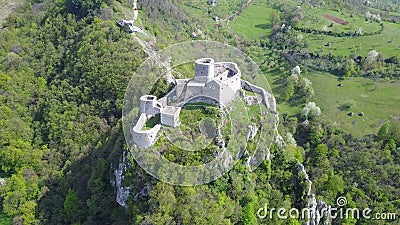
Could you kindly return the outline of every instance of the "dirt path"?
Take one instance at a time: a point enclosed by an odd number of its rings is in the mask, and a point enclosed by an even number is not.
[[[168,59],[162,59],[158,52],[158,50],[155,46],[156,38],[150,34],[142,28],[141,32],[133,32],[132,35],[135,40],[139,43],[143,50],[156,65],[161,68],[165,68],[167,72],[165,75],[166,80],[170,83],[174,83],[175,81],[174,77],[172,76],[170,63]],[[135,26],[137,26],[133,23],[137,22],[138,17],[138,13],[137,8],[140,4],[140,0],[134,0],[133,5],[129,9],[125,8],[120,4],[117,4],[125,18],[120,18],[122,19],[129,20]],[[133,18],[133,20],[130,19]]]
[[[347,25],[348,23],[348,22],[336,17],[332,15],[326,14],[325,14],[322,16],[336,23],[343,25]]]
[[[139,36],[134,33],[132,34],[135,39],[141,46],[143,50],[147,55],[148,53],[149,58],[155,62],[157,66],[161,68],[165,68],[167,72],[166,71],[165,77],[168,83],[175,83],[175,80],[172,74],[172,69],[170,63],[167,59],[162,59],[158,52],[154,47],[151,42],[144,40],[146,39],[141,39]],[[153,39],[155,40],[154,36]]]

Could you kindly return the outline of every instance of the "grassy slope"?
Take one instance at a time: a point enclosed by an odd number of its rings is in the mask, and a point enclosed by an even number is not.
[[[398,93],[400,82],[391,83],[386,81],[378,81],[374,90],[373,80],[362,78],[351,78],[343,81],[344,87],[341,88],[337,87],[338,82],[337,77],[331,75],[327,73],[317,72],[314,72],[303,75],[312,81],[316,96],[313,100],[321,107],[323,114],[322,118],[327,120],[335,124],[340,128],[349,131],[358,136],[371,133],[376,133],[382,123],[388,119],[400,117],[400,105],[395,103],[400,101],[400,96],[393,93]],[[329,41],[333,42],[333,46],[329,49],[333,54],[348,55],[354,50],[352,46],[358,46],[361,42],[361,47],[357,47],[357,53],[365,55],[371,50],[375,49],[387,56],[399,53],[400,39],[394,38],[391,44],[386,42],[400,33],[400,25],[385,22],[385,28],[382,34],[373,36],[353,38],[341,38],[322,35],[315,35],[305,34],[305,38],[310,40],[310,50],[316,51]],[[270,30],[260,29],[255,29],[255,25],[264,23],[268,23],[269,13],[272,9],[256,1],[252,3],[244,10],[242,14],[233,21],[231,25],[234,31],[248,39],[257,39],[264,34],[270,32]],[[277,106],[278,110],[281,114],[287,112],[292,116],[300,114],[303,106],[300,102],[279,102]],[[280,93],[282,93],[283,82],[278,71],[274,71],[267,74],[267,78],[272,88],[274,95],[279,98]],[[327,10],[319,10],[320,14],[328,13],[349,21],[349,15],[343,17],[339,12]],[[351,27],[358,27],[361,23],[365,23],[361,18],[361,16],[353,15],[353,23],[360,23]],[[353,104],[349,110],[340,111],[340,106],[350,101]],[[372,29],[380,29],[376,24],[370,24]],[[356,115],[352,117],[346,115],[352,110]],[[365,116],[360,118],[357,114],[364,111]],[[329,25],[326,20],[322,22]],[[323,50],[328,53],[327,49]]]
[[[348,37],[336,37],[324,35],[318,35],[304,34],[304,38],[308,41],[309,45],[308,49],[313,52],[318,52],[322,47],[324,53],[328,54],[330,52],[335,55],[341,55],[343,56],[351,54],[352,52],[356,52],[358,54],[366,56],[368,52],[374,49],[381,53],[382,53],[386,56],[400,55],[400,39],[398,38],[400,35],[400,24],[396,24],[387,22],[384,22],[384,29],[382,33],[377,35],[356,37],[352,38]],[[324,46],[328,42],[333,42],[332,46],[328,48]]]
[[[365,21],[365,15],[359,15],[353,14],[353,17],[351,17],[351,12],[344,11],[344,12],[340,11],[340,12],[327,9],[319,8],[315,7],[311,9],[312,8],[307,8],[303,7],[306,14],[304,19],[298,23],[298,27],[308,28],[316,30],[322,31],[323,26],[326,25],[327,27],[327,31],[338,32],[352,33],[357,30],[361,27],[364,32],[375,32],[380,30],[380,27],[378,23],[369,23]],[[336,23],[322,16],[325,14],[332,15],[345,21],[350,22],[346,25],[341,25]],[[334,23],[334,27],[328,27],[332,22]]]
[[[315,72],[304,75],[309,78],[313,83],[313,87],[315,91],[314,101],[320,106],[323,113],[323,118],[335,124],[339,127],[353,133],[358,136],[371,133],[376,133],[383,122],[392,118],[400,118],[400,99],[399,90],[400,82],[377,81],[375,84],[371,79],[361,78],[350,78],[343,81],[343,87],[337,87],[338,82],[336,77],[328,74]],[[353,103],[349,110],[341,110],[340,107],[347,102]],[[352,118],[346,114],[351,110],[356,114]],[[365,116],[360,118],[357,114],[364,111]]]
[[[243,35],[246,39],[250,40],[254,39],[258,39],[264,36],[271,34],[272,29],[272,25],[270,21],[269,16],[273,9],[268,6],[264,1],[256,0],[249,5],[249,6],[244,9],[242,13],[231,22],[231,26],[236,33]]]
[[[207,22],[208,25],[215,23],[212,18],[214,16],[210,14],[208,14],[208,10],[213,8],[210,8],[206,1],[193,0],[189,0],[187,1],[180,1],[181,7],[185,9],[186,12],[190,15],[195,15],[200,18],[204,21]]]
[[[376,133],[382,123],[392,118],[400,118],[400,99],[399,90],[400,82],[377,81],[374,86],[372,79],[360,78],[349,78],[343,81],[343,87],[336,86],[339,83],[336,77],[327,73],[319,72],[310,72],[303,75],[312,81],[315,92],[315,97],[310,101],[315,101],[322,111],[322,119],[329,121],[340,128],[353,133],[354,135],[359,136],[372,133]],[[281,114],[288,112],[290,116],[298,115],[301,111],[302,105],[285,102],[278,103],[278,109]],[[279,73],[270,73],[267,77],[272,87],[275,97],[279,97],[279,95],[282,91],[282,84]],[[352,104],[349,110],[340,109],[342,105],[350,102]],[[366,116],[362,117],[358,116],[359,112],[364,112]],[[351,117],[347,115],[351,110],[355,115]]]
[[[282,92],[283,93],[285,81],[279,70],[275,70],[273,71],[267,72],[266,77],[270,86],[271,86],[272,92],[277,101],[277,109],[281,116],[283,113],[287,113],[291,116],[295,116],[300,114],[301,112],[301,108],[295,104],[291,104],[288,102],[284,102],[280,101],[281,97]]]
[[[324,54],[331,53],[335,55],[348,55],[354,52],[360,55],[366,56],[368,52],[374,49],[382,53],[386,56],[400,55],[400,39],[396,37],[400,36],[400,24],[396,24],[388,22],[384,22],[384,29],[382,33],[377,35],[357,37],[336,37],[324,35],[319,35],[304,33],[303,36],[307,40],[309,45],[308,49],[313,52],[320,52],[322,48]],[[378,23],[365,22],[365,15],[361,15],[353,14],[353,17],[349,17],[352,13],[348,11],[336,11],[314,7],[315,8],[309,8],[305,6],[303,9],[305,12],[305,16],[303,20],[299,22],[298,27],[314,29],[321,31],[324,25],[328,26],[328,31],[337,32],[342,32],[351,33],[358,30],[360,26],[365,34],[378,31],[380,27]],[[324,14],[331,14],[350,23],[346,25],[341,25],[334,23],[334,27],[329,27],[331,21],[323,17]],[[334,44],[329,48],[324,46],[327,42],[331,42]]]

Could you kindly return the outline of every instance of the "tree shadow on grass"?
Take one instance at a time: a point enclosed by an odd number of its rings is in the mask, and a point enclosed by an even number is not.
[[[272,29],[272,25],[270,24],[259,24],[254,26],[257,28],[264,29]]]
[[[339,106],[338,105],[338,109],[341,111],[349,111],[351,107],[351,106],[347,104],[343,104]]]
[[[295,95],[295,96],[291,98],[289,102],[288,102],[291,107],[301,107],[301,109],[304,105],[306,101],[306,99],[302,96]]]
[[[281,85],[285,85],[286,83],[286,79],[283,77],[281,77],[277,79],[272,82],[272,84],[277,86]]]

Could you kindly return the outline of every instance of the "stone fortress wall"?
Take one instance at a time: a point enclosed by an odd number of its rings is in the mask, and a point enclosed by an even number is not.
[[[264,104],[269,108],[271,112],[276,113],[277,113],[276,106],[276,101],[272,94],[266,91],[262,88],[248,82],[249,81],[242,80],[241,83],[242,89],[246,90],[247,91],[253,92],[261,95],[262,97],[263,104]]]
[[[139,113],[141,114],[145,114],[146,115],[148,119],[152,117],[157,115],[157,114],[161,113],[162,106],[160,102],[157,101],[157,97],[152,95],[145,95],[140,98],[140,109]]]
[[[134,127],[132,128],[131,132],[133,139],[135,143],[138,148],[144,148],[152,146],[155,142],[156,140],[157,134],[161,128],[160,124],[155,125],[154,127],[148,130],[144,130],[143,127],[144,127],[147,120],[147,118],[146,114],[142,113],[139,118]]]
[[[177,89],[176,96],[178,97],[178,101],[182,103],[190,102],[191,99],[195,99],[199,97],[209,98],[222,103],[222,104],[227,105],[236,97],[236,92],[241,88],[240,81],[241,75],[236,63],[225,63],[223,62],[215,63],[212,58],[203,58],[195,61],[195,75],[193,79],[177,79]]]
[[[226,106],[236,98],[238,91],[242,89],[257,93],[261,95],[263,99],[263,103],[274,112],[276,111],[275,101],[271,94],[259,87],[241,79],[241,73],[236,63],[230,62],[221,62],[215,63],[213,58],[202,58],[195,61],[195,76],[191,79],[176,79],[175,87],[161,99],[157,99],[157,97],[152,95],[145,95],[140,98],[140,102],[139,119],[131,130],[132,136],[137,147],[142,148],[146,148],[151,146],[155,143],[157,135],[162,126],[176,127],[180,125],[179,116],[181,109],[186,103],[195,102],[203,102],[218,105]],[[149,129],[144,129],[146,121],[156,116],[160,116],[160,123]]]

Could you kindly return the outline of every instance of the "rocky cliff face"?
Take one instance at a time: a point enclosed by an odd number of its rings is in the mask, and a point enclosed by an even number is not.
[[[125,172],[127,166],[126,161],[126,153],[125,151],[122,155],[121,160],[119,164],[117,169],[114,171],[115,179],[115,185],[117,197],[116,198],[117,203],[124,207],[126,207],[126,201],[127,201],[130,194],[131,188],[129,187],[124,187],[122,184],[122,182],[124,178],[123,172]]]
[[[303,174],[308,185],[307,198],[309,199],[304,199],[306,207],[310,210],[310,217],[306,224],[309,225],[320,225],[318,224],[328,225],[329,223],[328,210],[327,210],[329,207],[326,203],[321,200],[317,200],[314,193],[312,193],[312,181],[310,180],[308,175],[305,169],[303,164],[299,164],[297,169]]]

